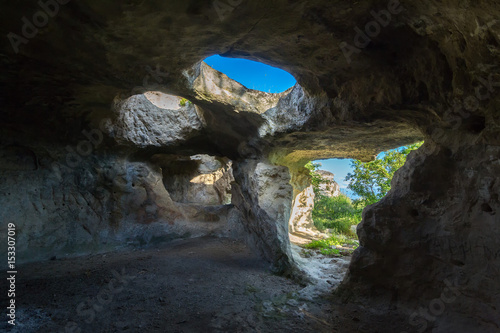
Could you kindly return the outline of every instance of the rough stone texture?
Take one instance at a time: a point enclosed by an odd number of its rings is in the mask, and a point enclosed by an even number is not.
[[[317,231],[314,225],[312,218],[312,211],[314,208],[314,201],[315,195],[312,184],[296,196],[293,202],[293,207],[291,212],[291,216],[289,225],[289,229],[290,233],[303,232],[307,233],[313,231]]]
[[[336,197],[340,195],[340,187],[336,181],[334,179],[334,174],[328,171],[324,170],[317,170],[316,172],[321,176],[322,180],[318,186],[319,194],[323,196],[330,197]]]
[[[181,204],[174,202],[162,182],[163,176],[160,167],[149,163],[128,161],[122,158],[101,155],[83,158],[78,166],[72,168],[67,164],[50,164],[54,157],[61,161],[65,161],[65,152],[50,151],[51,156],[39,151],[36,160],[34,152],[22,147],[1,150],[5,159],[0,162],[1,179],[0,198],[2,230],[6,232],[7,223],[16,223],[18,263],[71,255],[105,251],[129,245],[142,245],[166,241],[181,237],[193,237],[207,235],[229,236],[241,239],[240,217],[233,206],[219,203],[220,195],[207,191],[203,198],[219,205],[206,206],[201,202],[196,205]],[[32,164],[39,165],[35,170],[24,166]],[[199,169],[205,170],[202,162]],[[206,163],[211,169],[215,166]]]
[[[151,159],[157,153],[190,156],[202,153],[234,160],[235,179],[231,222],[240,219],[248,240],[282,271],[289,271],[293,266],[287,243],[287,218],[293,196],[289,180],[298,192],[308,186],[303,167],[308,160],[337,157],[370,160],[380,151],[425,139],[427,143],[397,175],[390,195],[380,203],[367,209],[358,230],[361,242],[341,291],[348,296],[342,326],[369,332],[419,329],[408,322],[415,306],[426,306],[444,290],[444,278],[454,282],[459,277],[461,295],[423,329],[441,332],[498,331],[499,279],[498,155],[500,120],[500,8],[497,0],[471,1],[407,1],[365,46],[345,59],[340,43],[354,45],[355,27],[361,29],[392,1],[244,1],[218,15],[211,1],[73,1],[60,6],[58,14],[14,47],[7,37],[0,46],[0,118],[0,179],[1,235],[5,235],[5,221],[18,223],[18,257],[30,260],[67,252],[80,253],[105,248],[110,237],[122,245],[130,234],[137,243],[152,224],[159,223],[164,239],[173,234],[170,227],[180,211],[161,184],[164,177]],[[205,57],[215,54],[256,60],[285,69],[299,81],[293,89],[275,97],[249,91],[200,64]],[[147,91],[157,91],[190,99],[195,105],[182,110],[192,124],[179,123],[175,116],[164,122],[143,97],[134,97],[138,106],[121,115],[112,105]],[[30,21],[40,8],[37,0],[2,3],[1,35],[22,34],[23,17]],[[114,137],[99,125],[107,118],[118,129],[132,128],[142,135],[122,131]],[[279,188],[276,204],[259,200],[263,193]],[[140,129],[132,125],[150,117],[159,125]],[[258,174],[270,190],[259,188]],[[135,190],[130,180],[136,178],[140,187]],[[92,140],[83,134],[94,128]],[[210,79],[210,89],[199,80]],[[101,141],[96,129],[104,130]]]
[[[234,168],[235,183],[233,187],[233,203],[243,215],[244,228],[248,234],[247,242],[256,248],[268,258],[272,258],[275,270],[290,275],[293,270],[293,259],[291,255],[288,233],[288,222],[290,218],[291,205],[293,196],[293,187],[289,185],[290,177],[286,167],[274,166],[266,162],[251,160],[241,163],[235,163]]]
[[[355,252],[348,276],[341,291],[348,294],[355,293],[370,297],[364,299],[366,312],[362,314],[363,320],[370,320],[381,315],[369,309],[371,305],[388,309],[384,316],[401,315],[400,328],[409,331],[423,331],[432,328],[432,332],[498,332],[499,324],[500,290],[498,284],[500,269],[499,225],[498,212],[500,208],[499,193],[500,152],[499,147],[485,144],[471,145],[465,139],[463,149],[455,150],[428,143],[421,149],[411,154],[406,165],[396,173],[393,182],[393,189],[382,201],[365,209],[362,221],[358,227],[358,233],[362,246]],[[426,309],[435,320],[428,320],[420,314],[420,308]],[[444,311],[434,299],[444,299]]]
[[[202,124],[197,115],[195,106],[189,103],[182,107],[180,104],[181,98],[160,93],[156,93],[153,97],[163,97],[163,99],[170,97],[178,102],[176,106],[175,103],[164,103],[167,105],[161,105],[161,100],[157,101],[157,105],[168,107],[168,109],[159,107],[154,104],[148,99],[146,95],[135,95],[118,103],[115,107],[116,117],[103,123],[106,130],[105,134],[114,139],[118,144],[144,148],[152,146],[157,147],[166,147],[181,143],[199,134],[202,128]]]
[[[162,168],[163,178],[163,182],[166,188],[175,202],[191,204],[210,205],[222,205],[231,203],[231,184],[234,180],[232,173],[232,163],[226,159],[218,158],[206,155],[196,155],[188,157],[165,155],[158,154],[153,156],[153,160]]]
[[[308,234],[316,237],[321,236],[320,233],[314,225],[312,218],[312,212],[314,208],[314,202],[316,195],[313,186],[311,185],[296,195],[293,201],[292,210],[289,225],[289,230],[291,233]],[[335,182],[333,173],[323,170],[318,170],[315,172],[322,176],[323,181],[318,185],[319,194],[323,196],[332,197],[340,196],[340,186]]]
[[[215,70],[206,64],[201,62],[199,70],[200,72],[193,84],[193,89],[197,95],[198,99],[207,101],[211,103],[218,103],[224,105],[230,106],[232,110],[238,113],[247,112],[262,114],[267,112],[271,109],[276,107],[281,97],[288,95],[289,90],[279,94],[268,93],[256,90],[252,90],[247,88],[241,84],[231,79],[224,74]]]

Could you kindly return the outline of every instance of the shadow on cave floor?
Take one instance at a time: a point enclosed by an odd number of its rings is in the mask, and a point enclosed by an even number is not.
[[[269,265],[253,253],[241,242],[223,238],[204,237],[185,240],[178,240],[160,247],[96,255],[72,259],[55,260],[42,263],[27,264],[19,268],[16,297],[18,326],[9,332],[245,332],[332,332],[332,309],[328,294],[314,296],[301,286],[290,280],[272,274],[269,270]]]

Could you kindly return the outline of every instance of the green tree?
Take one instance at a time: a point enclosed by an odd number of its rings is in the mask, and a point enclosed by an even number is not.
[[[311,183],[315,192],[314,207],[312,213],[312,217],[314,224],[318,230],[322,231],[328,228],[339,234],[354,236],[351,230],[351,226],[360,222],[361,218],[362,207],[354,207],[350,198],[343,193],[336,197],[329,197],[322,195],[319,186],[330,181],[320,176],[322,175],[316,171],[321,167],[321,163],[308,162],[305,166],[309,171],[311,176]]]
[[[389,151],[385,153],[383,157],[371,162],[363,163],[356,160],[352,162],[353,172],[347,175],[346,180],[350,182],[348,188],[356,194],[360,198],[355,200],[355,204],[369,205],[377,202],[385,196],[391,187],[391,182],[395,172],[404,165],[408,154],[412,151],[418,149],[424,142],[414,144]]]

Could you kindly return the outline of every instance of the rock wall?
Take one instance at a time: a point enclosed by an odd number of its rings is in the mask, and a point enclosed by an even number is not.
[[[312,212],[314,208],[314,202],[316,195],[314,191],[314,187],[310,185],[294,197],[289,225],[289,231],[292,233],[308,234],[316,237],[321,236],[319,231],[316,228],[312,219]],[[327,197],[335,197],[340,195],[340,186],[335,182],[333,173],[325,170],[314,171],[321,176],[322,180],[318,186],[318,194]]]
[[[356,158],[367,162],[380,152],[425,139],[425,147],[417,152],[397,175],[388,198],[367,209],[358,230],[361,244],[353,259],[348,277],[340,291],[346,300],[343,327],[353,326],[353,331],[498,332],[499,267],[498,172],[500,108],[499,94],[500,10],[497,0],[471,1],[363,1],[353,2],[303,1],[231,2],[223,13],[216,11],[211,1],[118,2],[109,0],[60,3],[57,14],[32,31],[26,27],[43,9],[37,0],[3,3],[0,25],[5,37],[0,44],[0,157],[0,234],[4,235],[7,222],[18,223],[18,260],[37,260],[67,253],[84,253],[154,239],[164,239],[189,232],[242,235],[281,272],[295,271],[289,251],[287,228],[293,195],[308,187],[303,167],[307,161],[328,158]],[[233,160],[234,176],[232,205],[202,206],[174,202],[164,185],[165,176],[153,159],[155,155],[193,156],[201,154]],[[243,87],[202,63],[203,58],[213,54],[257,60],[289,71],[297,80],[295,87],[281,94],[259,93]],[[433,309],[433,315],[420,314],[417,306],[441,305],[437,299],[444,291],[445,309]],[[456,282],[460,293],[452,303],[448,283]],[[191,217],[207,219],[190,230]],[[181,107],[175,103],[181,96],[192,101]],[[179,97],[162,97],[159,92]],[[213,220],[220,216],[220,228]]]
[[[105,132],[108,136],[114,139],[117,144],[122,145],[127,145],[135,148],[158,147],[165,147],[184,142],[200,134],[202,127],[201,121],[197,114],[196,109],[192,104],[180,105],[181,97],[157,93],[150,93],[131,96],[123,100],[118,100],[113,107],[114,115],[104,122]],[[155,106],[151,100],[156,101]],[[169,96],[171,100],[166,100]],[[163,101],[159,98],[163,97]]]
[[[336,181],[334,179],[334,174],[328,171],[324,170],[317,170],[316,172],[319,174],[322,179],[318,187],[319,193],[320,195],[328,197],[336,197],[340,195],[340,187]]]
[[[233,180],[231,163],[228,159],[204,155],[182,156],[169,154],[168,147],[190,139],[201,131],[201,123],[192,104],[181,107],[178,103],[180,99],[163,94],[154,94],[156,106],[143,95],[136,95],[114,105],[112,115],[103,119],[98,127],[83,130],[78,142],[71,145],[25,146],[15,143],[16,138],[11,138],[12,143],[0,147],[0,208],[1,230],[5,231],[8,223],[16,224],[18,239],[18,263],[113,250],[117,248],[163,242],[178,238],[214,235],[242,238],[240,215],[231,204],[231,184]],[[106,145],[119,145],[111,152]],[[182,167],[182,161],[187,161],[189,165]],[[143,154],[138,148],[145,149]]]
[[[291,254],[288,233],[288,223],[290,216],[293,188],[289,183],[290,176],[287,168],[272,165],[265,161],[250,160],[243,163],[235,163],[234,168],[235,183],[233,187],[233,203],[243,215],[243,226],[247,234],[247,242],[266,257],[271,259],[276,272],[291,275],[294,270],[293,260]]]
[[[133,162],[123,157],[98,155],[82,160],[78,167],[72,168],[65,164],[66,152],[53,150],[49,152],[33,151],[25,147],[12,148],[1,151],[6,158],[0,164],[0,198],[2,230],[10,223],[15,223],[18,236],[17,240],[18,262],[45,260],[55,256],[59,257],[106,251],[126,246],[143,245],[167,241],[175,238],[208,235],[228,236],[237,238],[241,237],[239,216],[232,205],[219,204],[220,195],[206,190],[203,199],[214,202],[218,205],[208,205],[205,201],[194,205],[178,203],[173,200],[163,184],[164,175],[160,167],[151,163]],[[53,158],[59,158],[62,164],[53,164]]]
[[[315,195],[314,190],[312,185],[301,192],[294,198],[289,225],[289,233],[317,233],[318,231],[315,227],[312,218],[312,212],[314,208],[314,203]]]
[[[391,317],[399,318],[398,327],[409,332],[415,331],[450,332],[497,332],[500,326],[500,317],[498,313],[500,288],[497,283],[500,270],[500,250],[498,246],[499,218],[497,213],[500,207],[498,174],[500,166],[499,147],[487,144],[470,145],[463,141],[464,146],[457,150],[428,142],[418,151],[411,153],[405,166],[396,173],[391,191],[382,201],[365,209],[358,231],[361,247],[355,252],[348,275],[340,291],[346,295],[361,295],[366,313],[360,315],[366,320],[380,320]],[[370,310],[370,304],[387,309],[383,314]],[[474,317],[470,318],[470,312],[474,310]],[[473,155],[475,163],[469,163]]]

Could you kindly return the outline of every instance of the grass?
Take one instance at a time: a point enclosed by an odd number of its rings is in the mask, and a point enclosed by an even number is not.
[[[327,232],[331,234],[329,238],[310,242],[304,246],[303,254],[306,256],[312,256],[311,250],[315,250],[326,256],[336,256],[350,254],[359,244],[356,233],[352,230],[354,226],[361,222],[364,205],[353,202],[348,196],[343,193],[335,197],[324,196],[319,189],[319,185],[327,182],[315,170],[321,165],[310,162],[305,167],[310,170],[311,178],[311,183],[315,192],[314,207],[312,213],[312,219],[315,226],[320,232]],[[346,247],[349,249],[340,249],[336,247]]]
[[[331,249],[326,248],[328,249],[320,249],[320,253],[326,256],[341,256],[340,250],[338,249],[329,248]]]
[[[355,238],[341,234],[333,234],[331,237],[324,239],[313,241],[303,246],[305,249],[318,250],[322,254],[326,256],[340,256],[344,254],[350,254],[359,246],[359,242]],[[347,246],[351,248],[348,250],[341,249],[335,248],[338,246]]]
[[[326,256],[339,256],[352,253],[359,245],[356,233],[352,231],[352,226],[358,224],[361,220],[362,211],[364,207],[358,206],[353,203],[350,198],[343,194],[336,197],[317,196],[312,214],[314,224],[318,230],[323,231],[327,230],[332,234],[329,238],[313,241],[304,246],[305,249],[318,250],[322,254]],[[349,247],[349,250],[339,249],[336,247]]]
[[[337,246],[342,246],[346,245],[357,246],[359,242],[355,239],[342,234],[334,234],[330,237],[325,239],[317,240],[311,242],[303,246],[308,249],[316,249],[331,248]]]

